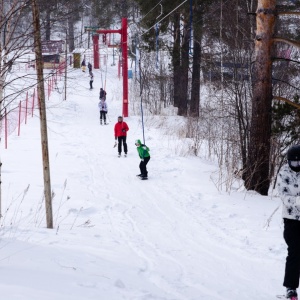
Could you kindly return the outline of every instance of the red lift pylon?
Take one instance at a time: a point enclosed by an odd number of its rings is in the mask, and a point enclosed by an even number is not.
[[[123,116],[128,118],[128,58],[127,35],[127,18],[122,18],[122,25],[121,29],[108,30],[102,29],[97,29],[94,27],[85,27],[85,31],[91,31],[97,33],[93,35],[94,62],[94,69],[99,69],[99,34],[116,33],[121,34],[121,39],[122,61],[122,65],[123,87]]]

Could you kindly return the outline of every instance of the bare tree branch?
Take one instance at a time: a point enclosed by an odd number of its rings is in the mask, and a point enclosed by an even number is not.
[[[298,48],[300,48],[300,42],[297,42],[295,41],[282,38],[273,38],[273,42],[281,42],[294,46]]]
[[[285,15],[300,15],[300,12],[281,12],[277,14],[278,16]]]
[[[300,104],[295,103],[288,99],[283,97],[277,96],[273,96],[273,99],[280,100],[278,101],[283,101],[298,109],[300,109]]]

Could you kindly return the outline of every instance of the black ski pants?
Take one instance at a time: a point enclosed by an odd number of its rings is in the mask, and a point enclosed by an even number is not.
[[[286,243],[288,247],[288,254],[286,259],[285,272],[284,281],[283,286],[294,289],[298,288],[299,284],[300,268],[300,221],[296,220],[286,219],[285,217],[284,222],[284,238]]]
[[[106,121],[106,111],[100,111],[100,120],[102,120],[103,119],[105,123]]]
[[[127,149],[126,136],[119,136],[118,139],[118,153],[121,153],[122,151],[122,144],[123,142],[124,153],[127,154]]]
[[[150,159],[150,155],[149,157],[147,157],[142,160],[141,161],[139,165],[140,171],[142,175],[142,177],[146,177],[148,176],[148,172],[146,166]]]

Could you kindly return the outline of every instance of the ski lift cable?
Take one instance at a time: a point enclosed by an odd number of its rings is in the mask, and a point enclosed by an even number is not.
[[[153,10],[159,5],[162,5],[160,3],[163,1],[161,0],[158,4],[153,7],[150,11],[143,16],[143,19],[140,20],[140,22]]]
[[[105,91],[106,89],[106,85],[107,71],[107,66],[108,62],[107,55],[108,51],[108,47],[106,44],[107,48],[106,46],[107,50],[106,57],[106,63],[105,74],[104,89]]]
[[[169,13],[160,20],[157,22],[147,30],[140,35],[141,36],[147,33],[148,32],[159,23],[167,17],[172,13],[186,2],[189,0],[185,0],[175,8]]]
[[[141,54],[139,51],[139,73],[140,89],[140,97],[141,101],[140,102],[140,106],[142,122],[142,128],[143,140],[143,144],[147,144],[145,142],[144,123],[143,112],[143,102],[142,93],[143,88],[142,83],[141,66]]]
[[[100,65],[100,69],[101,81],[101,85],[103,88],[103,82],[102,69]]]
[[[162,4],[158,4],[161,6],[161,11],[159,15],[159,17],[158,15],[156,19],[158,19],[163,13],[163,8]]]
[[[191,52],[192,46],[192,31],[193,19],[193,15],[192,0],[190,0],[190,27],[189,32],[190,30],[189,35],[190,33],[189,42],[189,52],[191,55],[192,50]]]
[[[157,23],[155,28],[155,32],[156,46],[156,68],[158,68],[158,59],[159,61],[158,57],[159,43],[159,24]],[[162,4],[160,4],[161,8],[161,12],[160,13],[156,18],[157,20],[163,13],[163,8]]]

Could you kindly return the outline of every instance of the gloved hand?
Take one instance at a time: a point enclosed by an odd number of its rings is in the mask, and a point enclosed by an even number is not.
[[[122,129],[122,132],[126,132],[126,129]]]
[[[141,161],[144,162],[144,159],[142,157]]]

